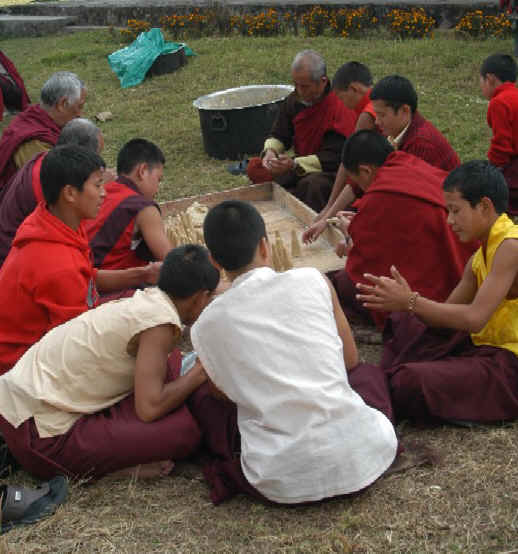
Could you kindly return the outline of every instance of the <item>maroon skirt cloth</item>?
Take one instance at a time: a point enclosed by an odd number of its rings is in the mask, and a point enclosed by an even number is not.
[[[327,277],[329,278],[335,289],[342,308],[348,320],[368,325],[374,325],[374,321],[370,313],[357,299],[358,290],[348,275],[344,268],[340,270],[327,272]]]
[[[188,399],[188,404],[203,433],[203,443],[208,453],[208,459],[204,465],[204,475],[210,489],[210,496],[213,503],[217,505],[237,494],[245,494],[267,503],[272,503],[248,482],[243,472],[240,459],[241,449],[241,441],[237,421],[237,410],[235,404],[212,396],[208,385],[204,384]],[[382,370],[377,366],[366,364],[360,364],[348,372],[348,378],[352,388],[362,397],[367,404],[381,411],[392,421],[392,409],[387,379]]]
[[[442,420],[454,421],[493,422],[518,419],[518,358],[509,350],[488,346],[475,346],[466,332],[429,328],[414,315],[397,313],[390,316],[384,330],[384,348],[381,364],[388,377],[396,419],[409,418],[425,421]]]
[[[502,172],[507,182],[509,190],[509,205],[508,210],[509,215],[516,216],[518,215],[518,157],[516,157],[508,164],[502,168]]]
[[[0,416],[0,430],[11,452],[26,471],[38,478],[46,480],[58,474],[64,474],[74,478],[98,478],[121,469],[143,464],[171,459],[175,460],[188,457],[198,448],[201,438],[199,427],[185,405],[154,422],[144,423],[137,417],[134,406],[134,395],[130,394],[115,405],[98,413],[81,417],[66,434],[48,438],[40,438],[33,418],[26,421],[16,429]],[[168,362],[168,381],[178,377],[181,364],[181,353],[177,350],[170,355]]]

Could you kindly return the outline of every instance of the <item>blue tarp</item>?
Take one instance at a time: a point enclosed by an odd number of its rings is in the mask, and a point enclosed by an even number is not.
[[[166,42],[160,28],[153,28],[147,32],[140,33],[132,44],[109,55],[108,60],[111,68],[119,78],[122,88],[126,88],[140,84],[144,79],[149,69],[157,57],[162,54],[172,53],[183,47],[186,55],[189,56],[196,55],[185,43]]]

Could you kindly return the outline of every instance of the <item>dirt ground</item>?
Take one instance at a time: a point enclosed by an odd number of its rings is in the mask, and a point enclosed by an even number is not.
[[[437,464],[413,468],[381,479],[363,493],[352,498],[339,498],[310,506],[290,507],[267,506],[244,497],[237,497],[217,507],[211,504],[198,460],[178,463],[172,475],[152,482],[104,479],[94,484],[71,483],[69,501],[51,518],[32,526],[14,530],[0,538],[0,553],[88,553],[92,552],[143,553],[189,552],[286,553],[338,552],[409,553],[434,552],[505,553],[518,552],[518,465],[517,424],[487,426],[471,429],[446,426],[423,428],[404,423],[398,425],[398,433],[403,442],[410,441],[432,448],[439,456]],[[377,362],[381,345],[359,342],[361,355],[366,361]],[[25,473],[18,472],[8,482],[33,483]],[[355,326],[356,337],[365,341],[365,328]]]

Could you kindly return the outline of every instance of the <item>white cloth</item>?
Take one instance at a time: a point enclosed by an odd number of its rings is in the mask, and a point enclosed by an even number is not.
[[[190,331],[192,342],[210,378],[218,388],[237,404],[238,424],[241,435],[241,463],[245,477],[255,488],[272,501],[286,503],[312,501],[360,490],[376,480],[390,465],[395,457],[398,442],[392,424],[381,412],[367,406],[348,384],[344,362],[342,342],[338,335],[329,287],[319,272],[311,268],[295,269],[280,274],[267,267],[252,270],[234,281],[231,288],[208,305]]]
[[[134,390],[134,375],[139,336],[142,331],[163,324],[171,324],[181,328],[180,318],[172,300],[161,290],[155,287],[135,292],[133,297],[109,302],[87,312],[53,329],[27,351],[11,370],[0,377],[0,414],[15,428],[33,416],[41,439],[63,434],[83,415],[95,413],[113,405]]]

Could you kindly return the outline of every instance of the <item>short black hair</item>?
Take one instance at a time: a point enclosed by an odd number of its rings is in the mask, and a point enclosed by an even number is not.
[[[516,82],[517,78],[517,70],[518,72],[517,64],[513,56],[501,53],[495,53],[486,58],[482,64],[480,70],[480,75],[485,78],[489,74],[494,74],[501,82]]]
[[[141,163],[145,163],[152,167],[160,164],[165,165],[165,158],[161,149],[153,143],[145,139],[140,138],[136,138],[127,142],[121,149],[117,158],[117,173],[120,175],[126,175],[132,172],[135,167]]]
[[[351,61],[342,65],[336,72],[333,78],[332,85],[332,89],[339,90],[346,90],[352,82],[358,82],[366,86],[372,86],[372,76],[368,67],[360,62],[355,61]]]
[[[391,75],[383,78],[374,85],[370,96],[371,100],[382,100],[386,105],[390,107],[396,112],[405,104],[410,107],[413,114],[416,111],[418,102],[417,94],[415,89],[411,82],[406,78],[398,75]]]
[[[42,191],[46,202],[50,205],[55,205],[58,201],[62,190],[66,185],[70,185],[81,191],[84,184],[95,171],[105,168],[105,162],[97,153],[79,146],[65,146],[54,147],[45,156],[42,162],[40,176]]]
[[[218,285],[220,277],[219,270],[211,263],[207,249],[203,246],[192,244],[187,244],[170,250],[163,261],[157,285],[163,291],[174,298],[185,299],[200,291],[206,290],[211,291],[215,290]]]
[[[359,165],[372,165],[378,167],[382,166],[386,159],[394,150],[392,146],[385,137],[373,130],[360,130],[351,135],[345,143],[342,152],[341,160],[346,170],[357,174]]]
[[[464,163],[449,173],[443,184],[443,190],[450,192],[458,191],[464,199],[468,201],[473,208],[480,202],[483,197],[489,198],[492,202],[496,212],[500,214],[506,211],[508,207],[509,195],[508,185],[500,169],[493,165],[488,160],[473,160]]]
[[[252,262],[258,245],[261,239],[266,236],[266,230],[263,218],[253,205],[237,200],[229,200],[218,204],[209,211],[204,220],[204,236],[205,242],[215,261],[226,270],[232,271],[244,268]]]

